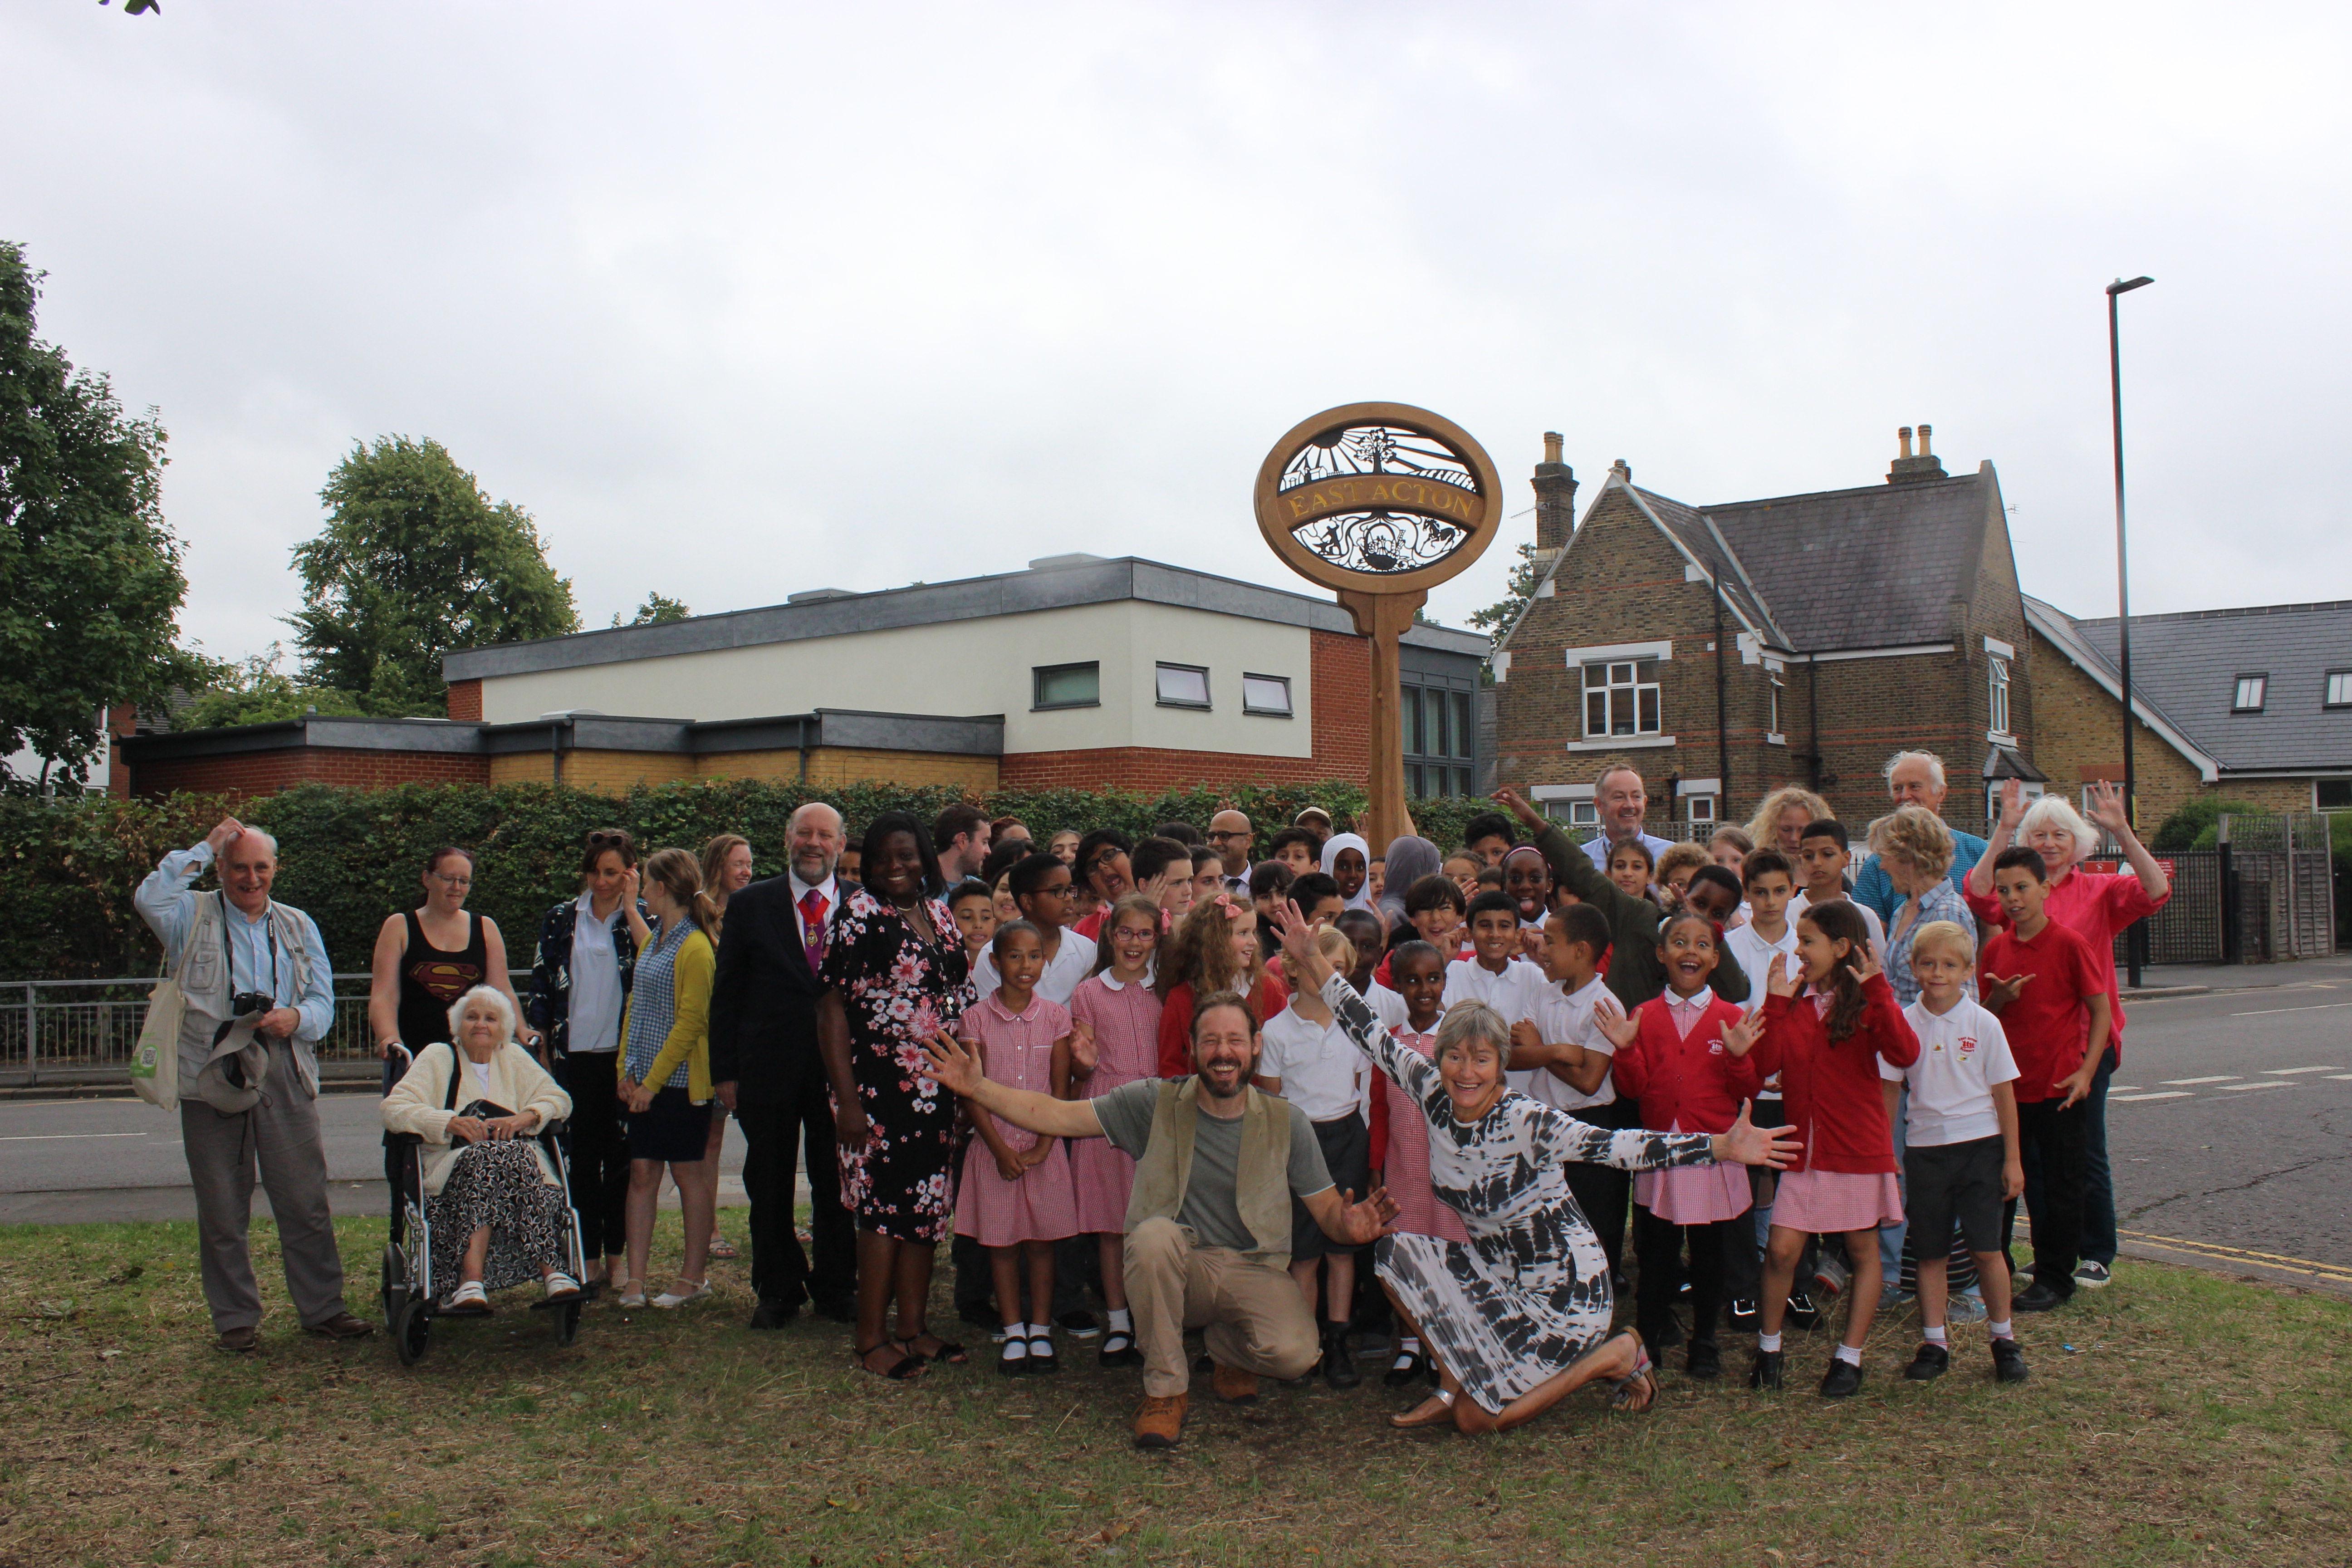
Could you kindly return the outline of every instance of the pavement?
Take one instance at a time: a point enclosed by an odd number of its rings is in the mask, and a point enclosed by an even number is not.
[[[2148,969],[2142,994],[2128,999],[2125,1057],[2110,1098],[2110,1136],[2126,1253],[2352,1295],[2352,954],[2299,963]],[[193,1218],[175,1119],[127,1098],[0,1101],[0,1223],[58,1223]],[[341,1093],[320,1100],[333,1206],[340,1215],[386,1213],[374,1096]],[[731,1126],[722,1160],[721,1206],[742,1204],[740,1133]]]

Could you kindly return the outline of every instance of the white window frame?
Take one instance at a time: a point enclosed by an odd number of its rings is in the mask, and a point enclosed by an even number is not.
[[[1987,666],[1990,735],[2004,739],[2013,733],[2011,721],[2011,677],[2010,660],[1998,654],[1988,653]]]
[[[1685,819],[1694,825],[1714,825],[1717,820],[1717,796],[1713,794],[1695,794],[1685,797]]]
[[[1296,717],[1289,677],[1246,672],[1242,676],[1243,710],[1247,715],[1276,717],[1287,719]],[[1265,683],[1278,688],[1280,694],[1280,706],[1270,706],[1253,699],[1251,689],[1253,682]]]
[[[1155,664],[1155,698],[1158,706],[1207,711],[1213,709],[1210,675],[1208,668],[1158,660]],[[1202,695],[1197,700],[1188,697],[1171,698],[1167,694],[1165,678],[1171,674],[1181,676],[1198,676]]]
[[[2231,712],[2256,714],[2263,712],[2266,705],[2268,672],[2240,672],[2234,677]],[[2247,702],[2250,686],[2252,701]]]
[[[2329,708],[2352,707],[2352,668],[2335,668],[2326,671],[2324,678],[2323,695],[2323,707]]]
[[[1632,658],[1591,661],[1580,667],[1584,734],[1588,741],[1624,740],[1660,734],[1663,730],[1663,697],[1659,680],[1640,680],[1640,659]],[[1592,728],[1592,699],[1598,694],[1601,698],[1603,718],[1601,729]],[[1630,709],[1632,729],[1617,730],[1620,700]],[[1651,709],[1646,724],[1642,712],[1643,700],[1646,694]],[[1601,684],[1594,684],[1594,671],[1601,672]],[[1625,678],[1621,681],[1617,678],[1621,670]]]

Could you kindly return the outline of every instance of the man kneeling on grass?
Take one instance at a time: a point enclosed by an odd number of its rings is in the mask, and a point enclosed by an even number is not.
[[[1343,1245],[1364,1246],[1377,1239],[1398,1211],[1381,1188],[1359,1202],[1332,1184],[1312,1124],[1299,1109],[1251,1087],[1260,1051],[1259,1023],[1243,996],[1224,992],[1202,999],[1192,1020],[1192,1076],[1179,1080],[1140,1079],[1092,1100],[1067,1101],[990,1082],[974,1055],[945,1034],[929,1044],[926,1075],[987,1111],[1045,1137],[1103,1137],[1139,1163],[1125,1223],[1125,1277],[1147,1394],[1133,1427],[1138,1447],[1164,1448],[1179,1441],[1187,1405],[1186,1329],[1204,1328],[1216,1395],[1230,1404],[1253,1400],[1261,1375],[1291,1380],[1308,1373],[1322,1352],[1316,1318],[1287,1272],[1294,1194],[1324,1234]],[[1075,1060],[1089,1068],[1091,1046],[1074,1037]]]

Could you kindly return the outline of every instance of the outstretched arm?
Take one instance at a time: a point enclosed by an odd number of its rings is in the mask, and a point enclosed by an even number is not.
[[[1382,1186],[1373,1188],[1361,1202],[1351,1202],[1351,1194],[1334,1185],[1299,1200],[1326,1236],[1344,1245],[1366,1246],[1385,1234],[1400,1210]]]
[[[1639,1129],[1616,1131],[1596,1127],[1546,1107],[1544,1125],[1538,1128],[1538,1142],[1543,1152],[1560,1160],[1633,1170],[1707,1163],[1740,1163],[1780,1169],[1793,1163],[1802,1151],[1792,1125],[1763,1130],[1753,1125],[1746,1102],[1730,1131],[1719,1134],[1660,1132]]]
[[[1425,1058],[1398,1044],[1379,1024],[1367,1003],[1329,963],[1316,945],[1315,932],[1295,903],[1286,900],[1276,904],[1271,916],[1282,936],[1287,973],[1303,988],[1318,992],[1350,1040],[1416,1102],[1423,1100],[1435,1086],[1434,1069]]]
[[[979,1107],[1045,1138],[1101,1137],[1104,1131],[1092,1100],[1063,1100],[1047,1094],[1015,1089],[985,1078],[978,1056],[943,1031],[925,1043],[924,1075]]]

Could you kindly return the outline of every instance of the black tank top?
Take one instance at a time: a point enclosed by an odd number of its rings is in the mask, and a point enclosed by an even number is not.
[[[467,990],[487,981],[487,952],[481,916],[467,910],[467,945],[457,952],[437,949],[429,944],[415,910],[405,913],[406,942],[399,971],[398,1025],[401,1040],[412,1053],[420,1053],[427,1044],[451,1042],[447,1009]]]

